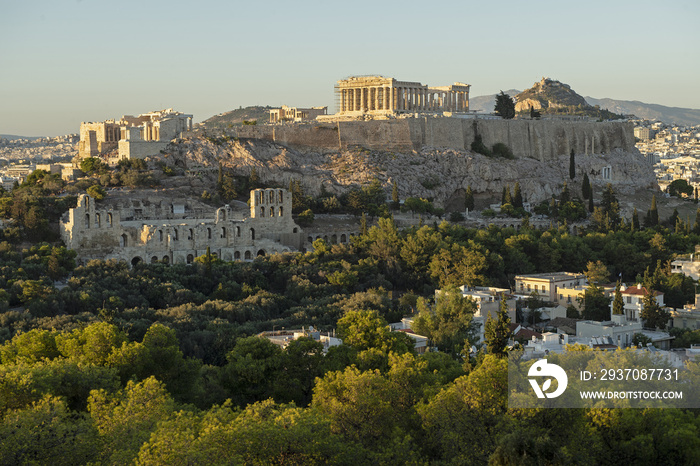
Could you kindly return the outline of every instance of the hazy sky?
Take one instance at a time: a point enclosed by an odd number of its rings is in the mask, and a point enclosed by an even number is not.
[[[545,75],[569,84],[578,94],[700,109],[700,4],[697,0],[635,1],[483,1],[284,0],[210,1],[149,0],[129,1],[0,0],[0,133],[32,136],[77,133],[81,121],[97,121],[169,107],[194,115],[196,121],[246,105],[328,106],[334,111],[333,84],[350,75],[378,74],[435,86],[463,82],[471,84],[472,97],[514,88],[526,89]]]

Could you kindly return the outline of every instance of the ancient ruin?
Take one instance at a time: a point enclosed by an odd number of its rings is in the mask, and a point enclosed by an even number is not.
[[[373,114],[465,112],[469,112],[469,93],[470,85],[457,82],[450,86],[436,87],[429,87],[418,82],[398,81],[396,79],[379,76],[359,76],[337,81],[336,92],[339,100],[338,115],[350,115]]]
[[[318,115],[326,115],[328,107],[317,107],[305,108],[289,107],[283,104],[280,108],[270,109],[269,114],[270,112],[269,123],[276,123],[288,121],[293,122],[303,122],[313,120],[315,120]]]
[[[101,122],[82,122],[80,127],[79,158],[107,156],[109,164],[115,164],[120,160],[135,158],[142,159],[156,154],[163,150],[171,140],[180,136],[182,132],[192,130],[192,115],[182,113],[169,109],[141,114],[136,117],[129,115],[122,116],[120,120],[116,121],[112,119]]]
[[[114,259],[127,261],[134,265],[142,261],[181,264],[189,264],[197,257],[205,254],[208,247],[212,256],[228,261],[235,260],[251,260],[258,256],[301,249],[305,239],[302,230],[292,219],[292,197],[285,189],[257,189],[250,192],[249,216],[246,207],[238,208],[227,205],[215,210],[205,210],[187,201],[159,202],[143,199],[128,199],[114,205],[98,205],[89,195],[81,195],[75,208],[70,209],[63,217],[60,224],[62,238],[67,247],[77,251],[78,264],[83,264],[92,259]]]

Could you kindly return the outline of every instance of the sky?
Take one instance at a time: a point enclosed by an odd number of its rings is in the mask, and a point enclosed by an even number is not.
[[[193,115],[196,123],[214,115],[250,105],[328,106],[334,112],[334,85],[337,80],[356,75],[381,75],[438,87],[458,82],[471,84],[471,96],[487,95],[510,89],[527,89],[544,76],[569,84],[579,95],[700,109],[700,2],[695,0],[663,1],[591,0],[584,2],[529,0],[456,1],[330,0],[250,0],[244,1],[175,0],[0,0],[0,135],[53,136],[79,132],[80,121],[101,121],[170,107]]]

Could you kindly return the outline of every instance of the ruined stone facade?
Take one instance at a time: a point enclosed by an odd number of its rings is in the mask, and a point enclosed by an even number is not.
[[[418,82],[407,82],[380,76],[366,76],[364,77],[351,77],[347,79],[338,81],[336,88],[339,100],[338,114],[343,115],[377,114],[447,112],[469,112],[469,93],[470,85],[457,82],[450,86],[436,87],[429,87]]]
[[[289,107],[283,104],[280,108],[270,109],[270,114],[269,123],[277,123],[285,121],[301,122],[315,120],[318,115],[327,115],[327,107],[317,107],[305,108]]]
[[[76,251],[78,262],[83,263],[92,259],[114,259],[127,261],[134,265],[143,261],[182,264],[191,264],[195,257],[205,254],[208,247],[211,254],[226,261],[239,260],[251,260],[258,256],[301,249],[305,238],[301,229],[292,219],[292,197],[285,189],[258,189],[250,192],[250,216],[227,205],[214,211],[206,212],[192,207],[185,202],[159,203],[133,199],[116,206],[101,208],[89,195],[80,195],[78,205],[65,214],[60,223],[62,238],[67,247]]]
[[[192,115],[184,114],[170,109],[151,112],[136,116],[128,115],[123,116],[119,121],[109,120],[102,122],[82,122],[80,129],[79,158],[109,156],[109,162],[114,164],[120,160],[135,158],[142,159],[156,154],[166,147],[169,142],[184,132],[192,129]]]

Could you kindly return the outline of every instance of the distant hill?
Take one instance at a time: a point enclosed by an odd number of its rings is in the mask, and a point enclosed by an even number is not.
[[[612,112],[626,115],[631,114],[639,118],[647,119],[651,120],[656,119],[668,124],[672,124],[687,125],[691,126],[700,125],[700,110],[694,109],[671,107],[655,104],[650,104],[637,101],[631,101],[617,100],[608,98],[598,99],[588,96],[584,98],[590,105],[597,105]]]
[[[470,97],[469,102],[469,107],[470,111],[477,111],[480,113],[493,113],[495,105],[496,99],[496,94],[482,96]],[[502,92],[513,97],[522,91],[511,89]]]
[[[24,139],[32,141],[33,140],[39,139],[42,137],[36,137],[22,136],[16,135],[0,134],[0,139],[16,140],[20,139]]]
[[[241,108],[213,116],[201,123],[202,126],[207,129],[223,129],[231,125],[241,125],[245,121],[257,120],[260,124],[269,121],[269,110],[273,107],[267,106],[251,106],[249,107]]]

